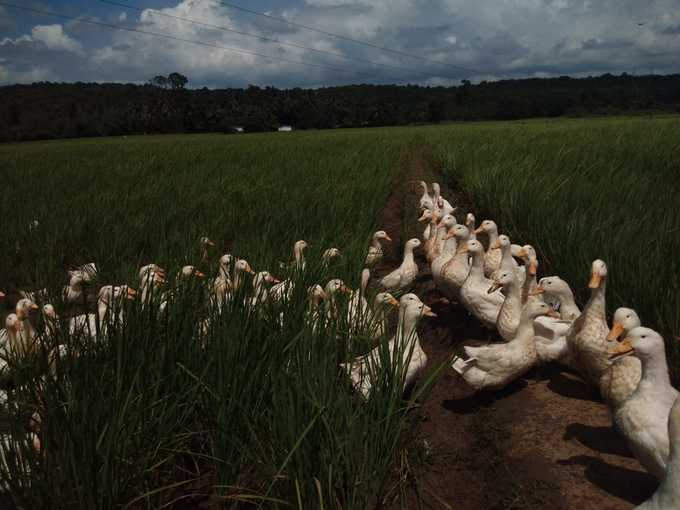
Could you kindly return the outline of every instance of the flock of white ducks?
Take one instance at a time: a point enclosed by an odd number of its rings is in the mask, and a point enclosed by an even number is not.
[[[475,390],[499,390],[540,364],[559,362],[579,372],[584,379],[599,390],[613,414],[617,430],[623,434],[642,466],[661,481],[657,492],[638,509],[670,510],[680,508],[680,398],[670,383],[663,338],[653,330],[641,327],[640,319],[633,309],[621,308],[615,312],[611,329],[607,326],[605,293],[608,268],[602,260],[593,261],[590,274],[591,297],[581,311],[567,282],[555,275],[537,280],[538,258],[532,245],[517,245],[499,231],[496,222],[485,219],[477,229],[475,216],[469,212],[460,224],[455,215],[456,209],[441,194],[440,186],[434,182],[431,195],[425,182],[421,181],[420,222],[426,223],[421,239],[406,240],[401,265],[378,280],[376,293],[369,294],[370,269],[383,260],[383,243],[393,241],[385,231],[376,231],[368,247],[359,287],[352,291],[338,278],[308,287],[307,321],[316,331],[343,316],[347,335],[362,332],[378,343],[370,352],[340,365],[359,394],[368,399],[373,389],[374,374],[386,359],[403,367],[403,388],[413,383],[428,361],[417,334],[418,320],[436,314],[411,291],[420,270],[413,252],[422,247],[436,286],[450,302],[460,303],[487,328],[497,331],[502,341],[481,346],[463,345],[464,357],[454,356],[451,367]],[[238,297],[248,274],[252,275],[252,290],[246,294],[246,306],[256,308],[267,302],[285,303],[293,298],[296,272],[306,271],[306,241],[295,242],[292,263],[279,265],[292,276],[281,281],[267,271],[255,272],[247,261],[228,254],[220,256],[217,275],[208,283],[211,306],[218,310]],[[139,269],[139,293],[126,285],[102,287],[97,295],[96,312],[69,317],[69,333],[97,340],[113,324],[122,324],[126,300],[141,299],[143,306],[153,301],[162,314],[173,292],[165,269],[152,263]],[[11,356],[32,351],[41,335],[49,335],[61,320],[50,303],[41,305],[41,293],[24,293],[0,334],[0,376],[7,378]],[[97,279],[97,266],[91,263],[70,271],[62,297],[65,304],[83,303],[85,289]],[[206,275],[193,266],[184,266],[178,273],[174,286],[191,279],[207,279]],[[398,308],[398,322],[393,336],[387,337],[389,309]],[[45,329],[39,333],[29,319],[32,311],[42,313]],[[326,266],[341,252],[333,247],[322,253],[322,264]],[[205,237],[201,239],[202,263],[207,262],[212,241]],[[65,346],[58,346],[51,358],[63,354]],[[199,328],[205,332],[210,328],[208,317]],[[486,246],[476,236],[486,237]],[[342,295],[344,307],[337,305]]]

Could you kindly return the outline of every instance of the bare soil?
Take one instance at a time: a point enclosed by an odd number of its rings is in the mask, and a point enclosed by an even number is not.
[[[416,443],[428,445],[429,457],[411,469],[411,481],[405,499],[387,505],[395,508],[450,508],[458,510],[489,509],[630,509],[651,496],[658,482],[646,473],[629,451],[623,438],[613,429],[609,411],[599,398],[578,376],[555,365],[537,369],[500,392],[474,394],[457,373],[448,366],[420,411],[421,419],[416,432]],[[421,342],[432,367],[446,359],[468,341],[488,341],[492,336],[457,303],[443,304],[438,301],[442,296],[433,285],[427,263],[423,258],[415,292],[438,313],[438,318],[423,321],[419,330]],[[426,153],[406,153],[402,158],[402,184],[396,186],[384,209],[382,226],[395,240],[387,247],[385,258],[376,272],[377,278],[399,264],[404,241],[419,234],[422,227],[416,225],[418,194],[415,181],[421,179],[431,182],[436,179]],[[458,208],[458,217],[473,209],[468,197],[443,185],[442,191]]]

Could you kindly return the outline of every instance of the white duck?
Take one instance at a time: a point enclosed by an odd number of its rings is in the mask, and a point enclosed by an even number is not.
[[[16,303],[15,312],[18,320],[22,322],[22,333],[17,339],[18,343],[16,345],[17,351],[25,354],[33,352],[35,340],[37,336],[37,332],[30,319],[31,312],[39,309],[38,305],[28,298],[22,298]]]
[[[392,240],[388,234],[385,231],[381,230],[375,232],[372,237],[372,240],[370,245],[368,251],[365,261],[365,265],[371,267],[377,264],[383,257],[383,249],[381,241],[386,241],[391,242]]]
[[[360,284],[358,288],[351,293],[348,304],[347,315],[347,322],[351,325],[355,323],[363,323],[366,319],[371,320],[368,316],[371,312],[366,297],[366,292],[370,278],[370,270],[367,268],[363,268],[361,275]]]
[[[607,342],[606,338],[609,331],[606,320],[606,305],[605,300],[606,288],[607,266],[603,261],[598,259],[592,263],[590,283],[591,296],[582,313],[574,322],[567,336],[567,346],[570,357],[583,377],[594,386],[598,386],[601,377],[611,364],[607,351]]]
[[[535,299],[542,300],[541,296],[534,293],[535,290],[538,285],[537,281],[538,261],[536,251],[533,246],[528,244],[521,247],[520,248],[517,253],[522,260],[524,264],[523,270],[525,275],[524,281],[522,287],[522,304],[526,303],[530,299]]]
[[[670,382],[663,338],[656,332],[648,328],[638,327],[630,331],[625,339],[608,352],[614,357],[633,354],[642,362],[642,377],[635,391],[615,413],[614,419],[618,429],[625,437],[633,453],[645,469],[659,479],[664,477],[670,448],[667,424],[671,408],[678,397],[678,391],[673,388]]]
[[[389,291],[400,290],[405,290],[412,286],[418,274],[418,267],[415,261],[413,251],[422,245],[419,239],[413,238],[406,242],[404,250],[404,254],[402,263],[398,268],[382,278],[380,284],[383,288]]]
[[[521,298],[522,288],[515,272],[512,269],[508,270],[500,269],[492,275],[491,280],[493,283],[488,290],[488,293],[492,293],[502,288],[505,299],[500,308],[496,322],[496,327],[500,335],[505,341],[509,341],[515,338],[520,321],[523,306]]]
[[[465,352],[471,358],[467,360],[457,357],[453,361],[453,367],[465,380],[475,390],[500,389],[524,374],[534,366],[537,360],[534,338],[534,319],[542,315],[553,316],[558,314],[548,305],[537,301],[528,303],[523,310],[519,326],[515,338],[507,343],[494,344],[481,347],[464,347]]]
[[[469,236],[469,240],[476,240],[476,218],[473,213],[468,213],[466,216],[465,225],[468,229],[470,233]]]
[[[339,313],[337,300],[338,294],[350,294],[352,291],[344,284],[343,280],[335,278],[328,281],[324,289],[324,291],[326,298],[324,303],[326,308],[325,310],[326,320],[330,322],[337,322],[339,318]]]
[[[669,453],[665,474],[661,479],[661,482],[655,493],[646,501],[634,509],[637,510],[677,510],[680,505],[680,398],[677,398],[670,411],[668,421]]]
[[[266,301],[268,298],[268,292],[266,284],[277,284],[281,282],[266,270],[256,273],[253,279],[253,296],[250,298],[249,303],[252,308],[255,308]]]
[[[443,266],[440,271],[439,277],[439,281],[435,280],[440,289],[445,295],[451,299],[458,299],[461,288],[468,277],[470,270],[470,258],[467,249],[467,243],[470,239],[470,230],[465,226],[458,224],[453,227],[445,237],[446,240],[450,236],[454,236],[456,240],[456,249],[455,253]]]
[[[306,267],[306,263],[304,254],[304,250],[308,247],[308,243],[303,240],[298,240],[294,245],[293,253],[294,257],[294,266],[295,270],[299,271],[303,271]]]
[[[208,260],[210,248],[215,247],[215,243],[207,236],[204,236],[199,239],[199,243],[201,250],[201,264],[205,263]]]
[[[455,218],[449,215],[441,221],[440,228],[445,231],[441,237],[441,241],[437,256],[432,260],[431,267],[432,278],[436,285],[440,288],[441,280],[441,272],[444,266],[451,258],[455,256],[458,244],[458,239],[452,230],[459,225],[455,223]]]
[[[484,220],[479,227],[473,232],[476,234],[486,233],[488,240],[488,247],[484,259],[484,274],[488,277],[495,271],[500,268],[502,254],[500,248],[495,248],[498,238],[498,228],[495,222],[491,220]]]
[[[92,279],[89,273],[79,270],[69,270],[69,284],[63,288],[63,292],[62,292],[64,303],[69,304],[82,304],[86,296],[85,293],[85,287],[92,283]]]
[[[457,224],[457,219],[452,215],[448,214],[443,216],[437,226],[434,239],[433,239],[430,252],[426,253],[426,259],[429,264],[433,264],[435,260],[441,255],[445,245],[448,244],[450,247],[455,244],[455,239],[448,239],[448,241],[444,239],[447,235],[450,228]],[[455,246],[451,249],[455,250]]]
[[[432,226],[431,224],[433,216],[433,212],[430,210],[424,210],[418,220],[418,222],[425,223],[427,224],[421,236],[423,241],[428,241],[431,235],[432,231]]]
[[[631,396],[637,387],[642,376],[642,368],[640,360],[634,356],[626,356],[622,358],[614,360],[609,368],[601,377],[599,383],[600,392],[605,400],[609,405],[613,413]],[[617,309],[613,318],[612,328],[607,336],[607,340],[610,346],[623,335],[627,335],[632,330],[642,325],[640,319],[635,311],[629,308],[622,307]]]
[[[123,313],[124,309],[123,300],[136,300],[137,291],[125,285],[121,286],[113,286],[109,285],[101,288],[98,294],[97,305],[97,314],[92,313],[84,314],[72,317],[69,321],[69,332],[71,336],[82,335],[86,335],[92,340],[96,340],[98,327],[101,335],[105,334],[109,324],[121,324],[123,320]],[[111,311],[112,305],[118,313],[113,317]]]
[[[479,241],[475,240],[468,242],[464,250],[472,256],[472,262],[470,268],[469,274],[460,290],[460,301],[470,313],[479,319],[486,328],[494,329],[499,312],[505,298],[500,291],[489,293],[488,290],[493,285],[492,281],[485,277],[484,272],[484,260],[485,256],[483,247]]]
[[[566,320],[574,321],[581,315],[581,311],[575,302],[573,292],[568,283],[557,276],[542,277],[538,282],[537,287],[530,293],[533,295],[544,295],[547,302],[557,304],[561,317]]]
[[[501,254],[501,260],[498,270],[514,270],[521,286],[523,285],[526,278],[525,267],[519,267],[519,265],[512,255],[512,244],[509,237],[504,234],[498,236],[497,240],[494,247],[500,250]]]
[[[140,280],[139,290],[141,299],[142,306],[146,305],[152,298],[160,296],[161,290],[160,290],[166,282],[165,276],[165,272],[157,272],[153,270],[149,270],[144,272]]]
[[[332,260],[333,259],[341,256],[341,253],[339,249],[334,247],[326,249],[322,255],[322,265],[326,267],[329,266]]]
[[[429,225],[430,229],[428,238],[423,242],[423,249],[426,255],[427,256],[432,249],[436,240],[437,226],[441,220],[443,216],[439,211],[440,210],[436,210],[428,215],[424,215],[418,220],[423,220],[423,217],[429,218]]]
[[[444,215],[455,213],[456,208],[451,205],[441,194],[440,185],[437,183],[433,183],[432,186],[434,195],[433,198],[435,209],[439,209],[443,217]]]
[[[419,205],[421,210],[432,209],[434,208],[434,202],[432,196],[430,196],[427,185],[424,181],[419,181],[419,185],[422,189],[422,193],[421,197],[419,201]]]
[[[138,272],[138,277],[141,282],[145,280],[151,273],[153,273],[160,276],[165,277],[167,274],[166,270],[160,266],[154,263],[153,263],[142,266]]]
[[[398,324],[396,334],[388,341],[387,345],[379,345],[366,355],[355,360],[341,365],[351,378],[354,387],[361,393],[364,398],[368,398],[372,390],[373,380],[380,371],[383,358],[382,354],[387,352],[391,366],[395,361],[395,355],[400,355],[400,368],[403,379],[403,389],[410,385],[427,364],[427,356],[420,344],[416,329],[419,319],[423,316],[437,317],[428,306],[427,306],[414,294],[406,294],[400,299]]]

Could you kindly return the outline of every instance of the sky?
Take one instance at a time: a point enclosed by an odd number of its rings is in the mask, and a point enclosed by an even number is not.
[[[66,82],[84,81],[144,83],[155,75],[179,72],[189,77],[189,86],[217,88],[249,86],[314,87],[361,83],[408,83],[426,85],[454,85],[465,79],[473,81],[570,75],[680,73],[680,0],[73,0],[0,0],[0,85],[41,81]],[[298,24],[291,25],[233,8],[233,4]]]

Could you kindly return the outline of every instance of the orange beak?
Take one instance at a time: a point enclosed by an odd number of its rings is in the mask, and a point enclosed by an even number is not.
[[[419,217],[418,221],[420,222],[424,222],[428,220],[428,216],[429,216],[427,209],[426,211],[424,211],[422,215]]]
[[[624,326],[620,323],[615,321],[609,333],[606,338],[609,342],[610,341],[618,340],[621,335],[622,335],[624,331]]]
[[[562,318],[561,317],[561,315],[556,311],[551,309],[545,314],[546,316],[558,319]]]
[[[389,235],[385,235],[384,239],[389,242],[392,242],[392,240],[390,236]]]
[[[501,248],[501,244],[500,239],[496,241],[492,247],[494,249],[499,249]]]
[[[450,239],[454,237],[455,235],[453,231],[454,230],[449,230],[445,236],[443,238],[445,241]]]
[[[614,358],[632,353],[634,353],[635,350],[631,344],[630,340],[626,337],[623,341],[617,344],[612,348],[608,350],[609,357]]]
[[[479,234],[483,232],[484,232],[484,228],[480,226],[476,229],[474,231],[475,234]]]
[[[423,310],[423,315],[429,317],[437,317],[436,313],[433,312],[431,308],[426,305],[424,305]]]
[[[530,295],[533,296],[543,294],[545,293],[545,289],[541,286],[539,284],[534,290],[530,292]]]
[[[491,294],[501,288],[502,288],[502,285],[498,283],[494,283],[487,291],[488,294]]]
[[[537,264],[535,260],[531,260],[529,266],[528,271],[531,276],[536,276],[537,272]]]
[[[132,288],[128,288],[126,297],[128,300],[132,300],[136,299],[137,293],[137,291],[136,290]]]
[[[339,291],[342,293],[346,294],[350,294],[352,291],[350,288],[345,285],[344,285],[340,287]]]
[[[392,306],[396,308],[399,308],[399,303],[394,297],[390,297],[390,298],[388,301],[388,303]]]
[[[593,273],[590,280],[589,285],[588,285],[590,289],[595,289],[599,288],[601,284],[602,278],[598,273]]]
[[[39,308],[37,304],[33,303],[30,305],[30,309],[33,310],[37,310]]]

